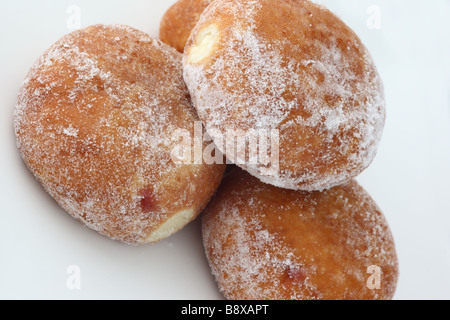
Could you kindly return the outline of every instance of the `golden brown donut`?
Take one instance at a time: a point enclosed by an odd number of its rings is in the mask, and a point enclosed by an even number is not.
[[[19,93],[15,114],[15,125],[18,147],[27,166],[57,203],[74,217],[105,236],[132,244],[140,244],[156,242],[169,236],[197,217],[215,191],[222,177],[225,165],[176,164],[172,153],[177,142],[170,139],[173,130],[184,129],[193,132],[194,122],[198,120],[182,77],[182,56],[174,49],[142,32],[123,25],[94,25],[64,36],[41,56],[31,69]]]
[[[202,13],[213,0],[179,0],[169,8],[165,13],[160,24],[160,40],[170,45],[182,53],[192,30],[198,21]]]
[[[202,229],[204,246],[208,260],[220,290],[228,300],[355,300],[392,299],[396,290],[398,275],[398,263],[394,241],[387,222],[377,205],[356,181],[321,192],[307,192],[282,189],[264,183],[240,169],[235,169],[224,180],[214,198],[202,216]]]
[[[184,76],[197,112],[217,146],[228,159],[258,178],[267,183],[284,188],[309,191],[321,190],[345,183],[357,176],[370,165],[376,154],[385,122],[385,102],[382,82],[369,52],[354,32],[329,10],[317,4],[302,0],[219,0],[214,2],[205,10],[187,42],[184,54]],[[239,136],[244,136],[253,131],[263,131],[270,129],[276,130],[279,135],[278,143],[273,144],[274,148],[279,147],[279,168],[269,174],[263,172],[270,164],[263,161],[250,161],[248,154],[233,153],[223,142],[230,132],[240,132]]]

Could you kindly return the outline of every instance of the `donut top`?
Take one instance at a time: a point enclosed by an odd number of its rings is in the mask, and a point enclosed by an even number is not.
[[[203,217],[203,236],[213,273],[223,288],[228,298],[239,297],[246,299],[328,299],[336,296],[337,291],[342,299],[357,299],[364,296],[373,298],[388,297],[394,294],[398,275],[395,247],[390,229],[378,206],[356,181],[321,192],[299,192],[277,188],[262,183],[245,173],[235,172],[225,179],[217,195]],[[383,290],[367,290],[366,283],[368,278],[367,267],[375,265],[381,268],[383,273]],[[354,284],[353,288],[344,289]]]
[[[96,25],[74,32],[63,37],[41,56],[32,67],[19,93],[15,114],[15,125],[19,148],[27,165],[46,189],[63,208],[95,230],[115,233],[118,238],[131,234],[130,242],[139,239],[166,218],[165,214],[178,208],[184,210],[185,191],[171,189],[171,178],[189,176],[199,168],[194,165],[182,169],[171,161],[171,152],[175,142],[171,140],[171,133],[178,128],[192,130],[194,121],[198,119],[191,105],[189,94],[183,80],[181,55],[170,47],[142,32],[124,25]],[[167,202],[173,192],[179,192],[178,197]]]
[[[275,185],[282,186],[286,177],[290,177],[292,186],[325,174],[317,168],[336,169],[338,174],[329,175],[329,180],[325,184],[330,186],[341,183],[346,171],[368,167],[375,155],[380,140],[385,118],[385,107],[383,86],[370,54],[352,30],[326,9],[309,1],[261,0],[219,0],[211,4],[202,15],[187,44],[184,59],[184,76],[200,118],[213,138],[217,128],[222,133],[228,130],[279,129],[281,137],[280,148],[281,176]],[[298,167],[288,165],[288,159],[297,158]],[[293,173],[299,168],[306,168],[299,177]],[[345,163],[337,169],[336,163]],[[277,181],[274,175],[271,182]]]

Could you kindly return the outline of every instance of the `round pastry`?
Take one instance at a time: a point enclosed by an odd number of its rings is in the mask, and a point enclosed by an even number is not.
[[[373,200],[354,179],[347,184],[322,191],[309,192],[281,189],[264,183],[240,169],[235,169],[224,181],[202,216],[202,231],[205,250],[213,274],[221,291],[228,300],[374,300],[392,299],[396,289],[398,274],[398,263],[394,241],[385,218]]]
[[[178,142],[171,134],[176,130],[183,130],[190,134],[194,131],[194,122],[198,120],[182,76],[182,56],[176,50],[142,32],[127,26],[115,25],[95,25],[66,35],[42,55],[31,69],[19,93],[15,114],[15,125],[18,147],[27,166],[57,203],[74,217],[99,233],[130,244],[141,244],[159,241],[179,230],[195,218],[207,204],[221,180],[225,165],[180,162],[173,156]]]
[[[375,157],[385,122],[385,102],[382,82],[369,52],[354,32],[329,10],[310,1],[296,0],[217,0],[207,7],[191,34],[184,52],[184,77],[197,112],[220,151],[231,161],[266,183],[287,189],[310,191],[322,190],[345,183],[357,176],[369,166]],[[255,133],[268,137],[273,141],[268,147],[266,139],[254,140]],[[251,145],[245,149],[235,147],[238,143]],[[251,150],[264,150],[259,155]],[[238,136],[237,143],[232,142]]]
[[[192,31],[199,19],[202,13],[213,0],[179,0],[168,9],[161,20],[160,27],[160,40],[170,45],[180,52],[183,52],[186,43]]]

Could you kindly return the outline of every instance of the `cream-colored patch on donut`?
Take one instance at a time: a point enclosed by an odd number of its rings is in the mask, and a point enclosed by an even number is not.
[[[196,38],[193,46],[189,49],[188,58],[191,63],[198,63],[205,59],[209,57],[214,50],[218,41],[219,35],[219,30],[217,24],[211,24],[200,31]]]
[[[175,214],[164,223],[155,231],[149,234],[146,239],[146,242],[150,243],[159,241],[166,238],[180,230],[185,226],[193,219],[195,215],[195,211],[192,207],[178,212]]]

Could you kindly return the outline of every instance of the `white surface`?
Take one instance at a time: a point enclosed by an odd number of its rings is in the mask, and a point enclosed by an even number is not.
[[[96,23],[118,23],[127,24],[157,36],[161,16],[174,1],[148,0],[103,0],[91,1],[33,0],[5,1],[0,1],[0,97],[1,101],[0,132],[0,299],[222,299],[208,268],[202,247],[198,220],[177,234],[155,245],[132,247],[107,239],[84,227],[65,213],[43,190],[23,164],[16,149],[12,115],[18,89],[30,66],[39,55],[62,35],[71,31],[68,27],[73,24],[71,5],[80,7],[81,27]],[[338,0],[321,0],[356,31],[371,51],[385,83],[388,106],[388,119],[379,153],[373,165],[358,179],[378,203],[389,221],[396,240],[401,272],[396,299],[450,299],[450,23],[450,1],[446,0]],[[81,289],[69,289],[71,266],[79,268]],[[379,29],[370,29],[375,25],[377,9],[381,13]]]

